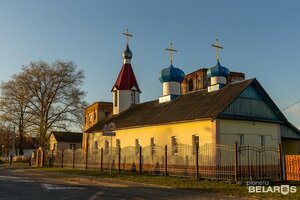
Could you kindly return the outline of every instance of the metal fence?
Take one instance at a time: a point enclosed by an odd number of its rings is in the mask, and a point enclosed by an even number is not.
[[[189,176],[199,178],[230,180],[251,179],[282,179],[281,150],[279,144],[278,148],[270,147],[262,147],[260,148],[248,145],[246,146],[231,146],[216,144],[207,144],[200,146],[194,146],[183,144],[179,144],[173,147],[153,145],[155,146],[138,147],[130,146],[117,149],[115,148],[87,149],[46,151],[43,154],[44,160],[43,162],[45,166],[49,166],[69,168],[106,170],[119,171],[131,171],[141,173],[146,173],[162,175],[181,176]]]

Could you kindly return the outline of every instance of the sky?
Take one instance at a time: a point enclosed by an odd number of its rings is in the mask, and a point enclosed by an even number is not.
[[[141,102],[157,99],[162,95],[162,86],[158,79],[160,70],[170,65],[169,54],[165,49],[172,42],[174,48],[178,50],[173,56],[173,66],[181,69],[187,74],[203,67],[211,67],[216,64],[215,49],[210,46],[218,37],[220,45],[225,48],[220,53],[220,62],[230,70],[245,73],[247,79],[256,77],[280,109],[284,109],[300,100],[300,67],[299,63],[300,51],[300,28],[299,24],[300,16],[300,0],[281,1],[271,0],[254,0],[250,1],[230,0],[132,0],[43,0],[0,0],[0,81],[8,81],[12,75],[20,72],[22,67],[33,61],[41,61],[52,62],[58,59],[75,62],[79,69],[84,70],[85,78],[83,88],[86,92],[86,102],[91,103],[98,101],[112,101],[111,89],[114,84],[122,65],[122,53],[125,47],[126,40],[122,33],[128,29],[133,36],[129,41],[130,48],[133,53],[132,66],[142,92],[141,97]],[[285,115],[295,126],[300,127],[300,103],[282,111]]]

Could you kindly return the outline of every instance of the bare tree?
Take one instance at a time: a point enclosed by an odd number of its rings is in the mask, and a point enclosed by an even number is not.
[[[16,138],[15,137],[15,133],[10,123],[4,122],[6,123],[1,123],[0,121],[0,140],[1,150],[2,156],[8,156],[9,150],[10,149],[15,149],[15,144],[14,142]],[[10,152],[13,153],[13,154],[18,152]]]
[[[18,129],[18,139],[19,137],[18,143],[19,155],[23,155],[23,141],[25,133],[26,128],[27,128],[31,125],[30,121],[33,115],[28,113],[29,109],[29,104],[30,96],[25,87],[19,82],[15,78],[7,82],[2,83],[0,87],[1,91],[0,105],[1,107],[0,118],[4,125],[8,123]],[[3,125],[1,130],[4,130]]]
[[[83,83],[84,75],[82,70],[76,71],[76,65],[72,62],[56,61],[50,64],[42,61],[37,62],[33,62],[23,68],[22,72],[14,77],[17,82],[26,87],[26,90],[30,97],[29,99],[29,111],[34,117],[30,119],[37,131],[40,137],[40,145],[43,146],[46,144],[46,138],[48,131],[52,128],[67,130],[74,129],[74,126],[82,124],[83,118],[83,110],[85,106],[83,99],[85,93],[79,88]]]

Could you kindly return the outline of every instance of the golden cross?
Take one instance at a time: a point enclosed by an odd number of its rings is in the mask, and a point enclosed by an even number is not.
[[[221,46],[219,46],[218,41],[218,39],[216,39],[216,45],[212,44],[211,46],[216,48],[216,58],[218,62],[219,60],[218,48],[219,49],[223,49],[223,47]]]
[[[128,38],[134,36],[131,34],[129,34],[128,28],[125,33],[122,34],[126,36],[126,43],[128,46]]]
[[[170,48],[166,48],[165,50],[170,51],[170,60],[172,66],[172,52],[176,52],[178,51],[172,48],[172,43],[170,43]]]

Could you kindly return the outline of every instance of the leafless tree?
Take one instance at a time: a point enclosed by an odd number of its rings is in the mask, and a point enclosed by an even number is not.
[[[2,156],[8,156],[8,149],[15,149],[12,147],[16,147],[12,145],[15,145],[14,141],[15,139],[15,133],[10,123],[6,122],[7,123],[1,123],[0,121],[0,140],[1,150]],[[15,153],[17,152],[13,152],[11,153]]]
[[[18,143],[19,155],[23,155],[23,141],[26,129],[31,125],[30,121],[33,115],[29,113],[29,102],[30,96],[26,89],[26,87],[16,80],[16,76],[13,79],[7,82],[3,82],[0,87],[1,91],[0,107],[1,107],[0,117],[3,124],[9,124],[9,126],[17,127],[18,133],[18,139],[19,137]],[[1,130],[5,130],[3,125]]]
[[[58,60],[52,63],[42,62],[44,61],[33,62],[22,68],[22,72],[14,76],[13,75],[13,80],[25,88],[24,89],[28,102],[28,111],[25,112],[30,116],[31,131],[35,131],[39,137],[41,146],[45,146],[47,141],[47,134],[51,129],[70,130],[78,129],[82,126],[83,118],[83,111],[86,105],[83,99],[85,92],[80,89],[83,83],[84,75],[82,70],[76,70],[77,66],[72,62],[66,62]]]

